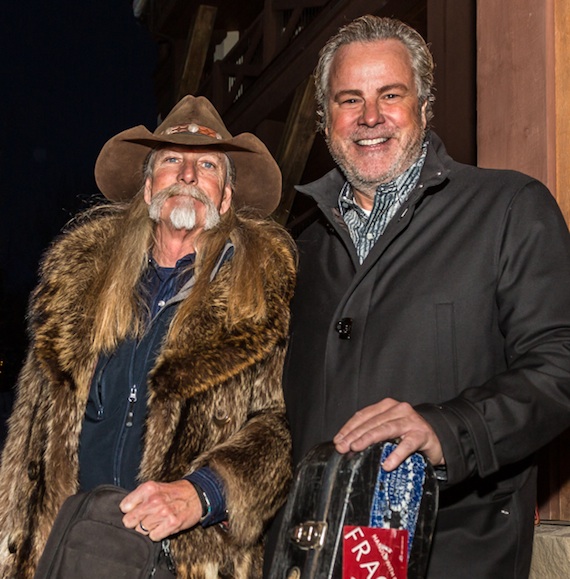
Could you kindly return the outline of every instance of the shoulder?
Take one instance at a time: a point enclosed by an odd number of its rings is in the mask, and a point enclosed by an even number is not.
[[[292,293],[296,281],[297,261],[297,253],[296,246],[291,236],[285,228],[270,218],[258,218],[240,213],[238,217],[239,224],[238,228],[240,240],[238,245],[248,268],[254,268],[263,280],[266,292],[281,294],[281,299],[288,299]]]
[[[85,291],[92,286],[94,277],[108,261],[115,238],[115,232],[119,229],[120,217],[116,211],[98,210],[79,215],[72,220],[46,250],[39,264],[39,283],[32,295],[32,307],[45,307],[43,296],[48,300],[52,296],[59,296],[67,301],[79,292]]]
[[[70,221],[66,225],[59,236],[54,241],[51,247],[64,246],[80,242],[80,247],[101,244],[108,235],[113,233],[124,214],[124,210],[111,206],[98,206],[77,215]]]
[[[239,215],[240,227],[245,233],[250,242],[256,245],[260,245],[264,248],[263,252],[266,257],[271,257],[293,262],[296,261],[296,249],[295,244],[290,234],[285,227],[270,218],[258,218],[242,214]]]
[[[488,210],[508,212],[518,205],[525,204],[557,210],[557,205],[554,197],[546,186],[539,180],[531,176],[516,170],[507,169],[487,168],[460,163],[449,158],[442,164],[447,170],[447,177],[442,190],[447,192],[447,196],[451,199],[463,199]]]
[[[87,212],[78,215],[65,226],[60,235],[55,238],[46,251],[40,264],[43,271],[48,263],[52,268],[55,262],[63,262],[62,266],[67,262],[82,262],[107,246],[117,230],[122,213],[113,208],[106,207],[93,209]]]
[[[441,139],[432,131],[429,136],[430,144],[425,164],[426,173],[442,170],[449,174],[450,181],[470,190],[479,189],[484,189],[494,193],[513,197],[519,192],[527,189],[543,193],[550,193],[545,185],[535,178],[516,170],[501,168],[487,168],[458,162],[449,155]]]
[[[458,177],[457,184],[468,193],[472,193],[486,207],[490,208],[495,207],[503,213],[505,219],[511,218],[521,212],[529,218],[536,217],[543,213],[561,215],[557,202],[552,194],[545,184],[533,177],[515,170],[501,169],[493,169],[463,166],[464,170]]]

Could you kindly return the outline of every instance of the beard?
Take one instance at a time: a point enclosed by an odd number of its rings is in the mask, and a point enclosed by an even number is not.
[[[204,205],[206,211],[203,228],[205,230],[210,230],[217,226],[220,221],[220,215],[219,211],[210,198],[199,188],[193,185],[187,185],[175,184],[160,191],[155,194],[152,199],[148,209],[150,219],[156,223],[160,223],[162,210],[166,201],[172,197],[179,197],[179,202],[177,206],[172,209],[168,218],[173,228],[177,230],[191,230],[195,228],[196,224],[196,218],[195,199]]]
[[[330,154],[345,176],[347,180],[353,188],[372,198],[378,186],[391,181],[406,171],[421,155],[422,146],[425,136],[425,131],[420,124],[418,118],[418,123],[408,135],[399,143],[399,150],[390,163],[379,167],[374,167],[374,163],[366,163],[356,157],[347,150],[346,144],[338,139],[332,139],[326,136],[326,141]],[[362,138],[367,138],[366,134],[353,135],[353,139]]]

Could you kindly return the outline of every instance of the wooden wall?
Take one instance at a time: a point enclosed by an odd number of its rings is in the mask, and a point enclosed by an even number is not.
[[[427,38],[436,64],[435,71],[435,95],[433,129],[442,138],[450,155],[458,161],[474,165],[477,161],[477,131],[476,108],[477,89],[476,76],[476,0],[427,0]]]
[[[556,197],[570,224],[570,107],[567,102],[570,88],[570,4],[565,0],[502,0],[477,0],[477,56],[478,165],[488,167],[505,167],[518,169],[543,181]]]

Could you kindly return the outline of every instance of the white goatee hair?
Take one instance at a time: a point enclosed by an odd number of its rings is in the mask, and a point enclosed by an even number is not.
[[[171,225],[178,230],[191,230],[195,228],[196,224],[196,213],[194,199],[203,203],[206,209],[206,213],[204,225],[204,230],[210,230],[217,226],[220,220],[220,215],[218,210],[211,199],[200,189],[193,185],[185,185],[175,184],[156,193],[153,197],[149,206],[149,216],[152,221],[159,223],[162,210],[164,203],[171,197],[178,196],[185,201],[183,204],[176,207],[170,213],[169,218]]]

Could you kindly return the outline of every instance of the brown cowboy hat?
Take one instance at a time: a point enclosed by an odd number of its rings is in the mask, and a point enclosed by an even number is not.
[[[215,108],[205,97],[185,96],[172,110],[153,133],[141,125],[124,131],[112,138],[103,146],[95,165],[95,179],[100,190],[108,199],[117,201],[130,199],[138,192],[143,184],[143,165],[150,151],[158,146],[169,144],[187,146],[212,147],[222,150],[232,159],[236,173],[235,189],[233,199],[236,207],[253,207],[268,216],[277,206],[281,196],[281,173],[277,164],[263,143],[254,134],[244,133],[232,137]]]

